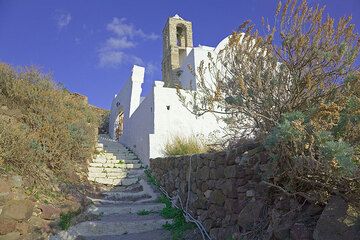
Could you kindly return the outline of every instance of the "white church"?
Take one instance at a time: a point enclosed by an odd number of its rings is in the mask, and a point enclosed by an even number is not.
[[[177,15],[173,17],[169,18],[163,31],[163,42],[162,81],[155,81],[150,93],[145,97],[141,97],[145,68],[138,66],[133,66],[131,76],[124,86],[114,98],[112,102],[109,126],[109,133],[111,138],[120,142],[131,149],[145,164],[149,165],[149,159],[163,156],[163,150],[166,143],[175,136],[200,136],[206,139],[215,135],[221,137],[222,132],[221,124],[212,113],[207,113],[199,117],[197,117],[188,110],[180,101],[176,91],[176,84],[180,84],[182,91],[188,90],[196,91],[196,78],[190,69],[196,69],[200,65],[201,61],[209,62],[208,53],[216,57],[220,50],[224,48],[228,41],[228,37],[219,43],[217,47],[213,47],[203,46],[193,47],[192,28],[192,23],[183,19]]]

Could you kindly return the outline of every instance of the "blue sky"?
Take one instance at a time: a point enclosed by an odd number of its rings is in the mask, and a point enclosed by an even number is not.
[[[214,46],[233,31],[244,21],[250,19],[260,26],[261,16],[272,20],[277,1],[267,0],[154,0],[41,0],[0,0],[0,61],[17,66],[34,65],[40,67],[43,71],[52,73],[55,81],[62,83],[68,90],[88,96],[90,104],[109,109],[113,97],[129,77],[132,65],[137,64],[147,67],[144,88],[149,89],[153,81],[161,79],[161,68],[162,50],[161,33],[168,17],[178,14],[185,19],[193,22],[194,46],[201,45]],[[360,0],[337,0],[319,1],[311,0],[311,4],[327,5],[326,12],[337,19],[344,14],[353,15],[353,23],[357,24],[356,31],[360,33]]]

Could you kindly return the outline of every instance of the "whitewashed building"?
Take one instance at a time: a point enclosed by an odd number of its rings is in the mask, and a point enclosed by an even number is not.
[[[173,137],[178,135],[183,136],[200,136],[206,138],[216,135],[221,138],[223,123],[219,122],[213,114],[207,113],[198,118],[182,105],[176,93],[175,85],[180,84],[183,89],[196,91],[196,80],[193,73],[189,70],[189,64],[193,70],[198,67],[201,61],[207,62],[209,52],[215,57],[220,50],[224,48],[227,42],[227,38],[220,42],[216,48],[204,46],[193,47],[192,34],[192,24],[177,15],[173,17],[169,18],[163,31],[163,44],[162,81],[155,81],[154,85],[149,94],[145,97],[141,97],[145,68],[135,65],[132,70],[131,76],[124,86],[114,98],[112,102],[109,129],[110,136],[114,139],[118,139],[121,143],[130,148],[136,153],[145,164],[149,164],[149,159],[162,156],[164,145]]]

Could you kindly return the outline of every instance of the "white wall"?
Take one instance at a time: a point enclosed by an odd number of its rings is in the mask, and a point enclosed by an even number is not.
[[[151,91],[149,95],[142,101],[140,105],[131,116],[124,126],[124,135],[120,138],[120,142],[134,151],[139,158],[147,165],[149,164],[150,152],[151,147],[149,141],[149,135],[154,133],[154,102],[153,91]]]
[[[160,157],[163,156],[163,149],[168,140],[177,135],[184,136],[193,136],[191,135],[200,136],[206,138],[215,131],[219,131],[218,135],[222,134],[221,128],[222,124],[217,122],[216,118],[212,113],[208,113],[198,118],[182,105],[176,93],[176,89],[160,87],[154,87],[154,132],[150,137],[150,158]],[[184,95],[185,91],[181,91]]]
[[[136,110],[140,103],[141,85],[143,83],[144,73],[145,68],[134,65],[131,76],[119,92],[114,98],[112,102],[110,115],[109,122],[109,133],[111,138],[115,139],[115,130],[118,126],[117,119],[118,115],[122,110],[124,113],[124,127],[127,123],[132,113]]]
[[[184,136],[200,136],[206,138],[217,132],[217,137],[221,137],[223,133],[224,122],[218,122],[215,116],[211,113],[204,114],[203,116],[197,117],[182,105],[176,93],[176,89],[170,88],[163,88],[163,81],[157,81],[152,90],[146,98],[142,100],[140,96],[144,73],[144,68],[136,66],[134,66],[131,77],[113,101],[111,111],[109,131],[111,137],[115,139],[116,118],[120,110],[124,110],[124,134],[120,137],[120,142],[134,151],[145,164],[149,165],[149,158],[159,157],[163,156],[163,149],[168,140],[177,135]],[[194,90],[196,87],[194,74],[189,70],[188,65],[193,66],[195,70],[203,59],[206,67],[209,61],[208,53],[215,57],[217,52],[214,48],[208,47],[186,48],[186,57],[183,58],[181,67],[182,73],[179,79],[184,89]],[[211,85],[212,79],[210,73],[207,72],[205,78]],[[183,90],[182,94],[187,94]]]
[[[163,81],[155,82],[156,86],[155,85],[150,93],[141,103],[131,116],[124,121],[124,134],[120,137],[120,142],[134,151],[146,166],[149,164],[149,159],[163,156],[163,149],[168,140],[177,135],[184,136],[200,136],[206,138],[215,131],[221,132],[220,126],[213,114],[209,113],[198,118],[185,108],[180,101],[176,93],[176,89],[163,87]],[[122,100],[126,96],[126,91],[134,92],[129,88],[128,90],[127,85],[123,88],[127,90],[119,94],[115,99]],[[182,94],[186,94],[183,90]],[[130,102],[127,103],[131,106]]]
[[[208,56],[209,52],[212,56],[212,57],[216,58],[217,54],[214,48],[205,46],[201,46],[199,47],[195,47],[194,49],[193,47],[191,51],[188,51],[188,55],[182,60],[182,64],[180,68],[182,72],[182,73],[179,78],[179,80],[181,84],[183,89],[192,90],[196,90],[197,86],[196,85],[196,79],[194,75],[194,71],[198,74],[197,68],[199,67],[201,62],[204,61],[204,67],[208,68],[208,64],[210,63],[210,60]],[[207,70],[204,75],[206,80],[210,83],[212,82],[212,77],[210,73],[211,72]],[[191,66],[193,71],[192,72],[189,68],[189,64]]]

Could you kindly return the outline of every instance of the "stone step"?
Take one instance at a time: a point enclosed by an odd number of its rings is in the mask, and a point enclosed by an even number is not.
[[[96,151],[101,152],[103,152],[105,150],[101,147],[96,147]]]
[[[105,153],[101,153],[96,157],[103,158],[109,160],[114,160],[127,159],[132,160],[137,159],[139,158],[135,155],[133,154],[129,154],[113,153],[109,153],[103,154]]]
[[[92,172],[88,174],[89,179],[90,178],[94,178],[94,179],[98,177],[103,178],[125,178],[128,174],[125,172],[106,172],[96,173]]]
[[[144,170],[142,169],[132,169],[127,171],[129,177],[132,177],[137,176],[135,177],[140,177],[144,175]]]
[[[109,160],[105,158],[99,157],[96,158],[91,161],[94,163],[108,163],[112,164],[123,163],[122,160]]]
[[[133,164],[140,163],[140,160],[117,160],[119,159],[115,160],[109,160],[102,158],[97,158],[92,160],[93,163],[104,163],[117,164],[121,164],[126,163]]]
[[[121,235],[139,233],[157,230],[162,229],[164,224],[170,223],[173,221],[159,218],[148,219],[148,218],[141,219],[139,215],[139,219],[133,220],[129,217],[112,221],[91,221],[83,222],[69,229],[68,233],[62,232],[59,234],[62,238],[59,239],[74,239],[79,236],[84,237],[96,236],[117,235],[119,240]]]
[[[87,211],[88,213],[96,215],[105,215],[120,214],[137,213],[144,210],[146,211],[153,212],[158,212],[162,210],[162,209],[166,207],[165,204],[159,203],[145,203],[137,204],[139,203],[135,203],[131,204],[112,204],[101,206],[96,206],[94,205],[90,207]]]
[[[99,177],[95,177],[97,178],[91,178],[91,181],[93,181],[101,184],[117,186],[128,186],[136,183],[140,180],[136,177],[130,178],[112,178],[104,177],[106,178]]]
[[[84,240],[120,240],[118,239],[125,240],[150,240],[148,239],[157,240],[165,240],[172,239],[171,234],[171,232],[163,229],[159,229],[157,230],[150,231],[139,233],[125,234],[120,237],[117,235],[96,236],[84,237]]]
[[[106,195],[104,199],[114,201],[119,201],[132,202],[141,200],[146,199],[150,199],[151,197],[150,195],[143,191],[141,192],[132,193],[126,192],[115,192],[109,191],[111,192],[107,192],[101,193],[105,195]]]
[[[140,179],[139,183],[135,184],[128,186],[117,186],[113,187],[107,191],[111,192],[130,192],[135,193],[140,192],[144,190],[143,186],[141,184],[140,185],[141,181]]]
[[[91,199],[94,204],[101,205],[113,205],[126,204],[130,204],[137,203],[135,204],[142,203],[152,203],[157,199],[155,199],[148,195],[139,195],[137,196],[131,196],[118,199],[114,197],[109,197],[101,199]]]
[[[89,165],[90,167],[105,168],[130,168],[128,169],[135,168],[141,168],[142,166],[143,165],[139,163],[133,164],[123,163],[119,164],[107,163],[90,163]]]
[[[121,152],[130,152],[128,149],[122,146],[106,146],[105,145],[104,150],[108,151]]]
[[[116,160],[116,156],[114,154],[110,153],[101,153],[97,155],[100,157],[101,157],[111,160]]]
[[[88,172],[91,173],[107,173],[114,172],[119,173],[126,172],[126,169],[124,168],[110,168],[94,167],[88,167]]]
[[[118,159],[123,159],[134,160],[138,160],[138,157],[135,155],[128,155],[118,154],[114,154],[114,156]]]
[[[132,158],[136,158],[138,157],[134,154],[129,154],[121,152],[105,152],[109,155],[106,155],[108,156],[102,155],[99,156],[103,156],[107,158],[113,158],[114,156],[120,158],[129,158],[134,159]]]

